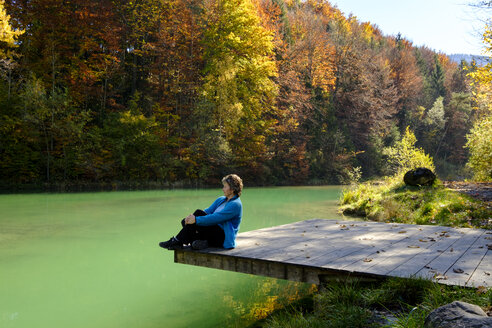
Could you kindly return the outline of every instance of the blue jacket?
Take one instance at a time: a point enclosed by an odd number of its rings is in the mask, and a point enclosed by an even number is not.
[[[199,226],[206,226],[219,225],[224,231],[225,238],[224,240],[223,247],[227,249],[236,247],[235,239],[239,229],[242,216],[242,204],[238,195],[227,201],[226,197],[223,196],[216,199],[211,206],[204,210],[208,214],[206,215],[196,217],[196,224]],[[218,213],[214,213],[219,206],[226,201],[224,209]]]

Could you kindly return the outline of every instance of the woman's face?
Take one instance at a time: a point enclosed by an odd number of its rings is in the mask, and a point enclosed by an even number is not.
[[[223,188],[222,188],[224,195],[228,198],[232,198],[232,197],[234,194],[233,190],[227,182],[223,182]]]

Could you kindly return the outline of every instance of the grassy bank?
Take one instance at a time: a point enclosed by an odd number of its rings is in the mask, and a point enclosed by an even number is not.
[[[441,285],[426,280],[393,278],[379,283],[365,284],[356,282],[334,283],[328,285],[324,291],[274,313],[266,319],[258,323],[253,327],[274,328],[308,328],[383,327],[403,327],[408,328],[423,327],[425,318],[433,309],[457,300],[479,305],[487,311],[492,309],[492,290],[480,289],[471,289]]]
[[[391,177],[381,181],[364,183],[344,190],[340,202],[343,214],[362,216],[374,221],[440,225],[458,227],[470,227],[492,229],[492,212],[489,204],[447,188],[437,179],[432,186],[424,186],[420,187],[406,186],[399,177]]]
[[[271,328],[318,327],[423,327],[426,316],[437,307],[459,300],[478,305],[488,311],[492,311],[492,289],[480,288],[476,289],[441,285],[427,280],[393,278],[379,283],[365,284],[354,282],[331,283],[325,290],[273,314],[263,321],[256,324],[255,327]],[[490,205],[444,187],[438,179],[432,186],[414,187],[404,185],[400,177],[396,176],[375,182],[369,182],[346,188],[343,192],[340,201],[340,209],[344,214],[362,216],[370,220],[416,224],[431,224],[458,227],[466,227],[492,229],[492,215]]]

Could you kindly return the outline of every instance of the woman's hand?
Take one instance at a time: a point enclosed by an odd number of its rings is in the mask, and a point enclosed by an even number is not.
[[[196,223],[196,219],[194,215],[192,214],[188,215],[185,219],[185,224],[194,224]]]

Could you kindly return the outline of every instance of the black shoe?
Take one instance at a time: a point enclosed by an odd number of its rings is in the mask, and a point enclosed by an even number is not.
[[[208,241],[206,240],[196,240],[192,242],[192,248],[196,250],[201,250],[209,247]]]
[[[183,247],[181,242],[174,237],[173,237],[168,240],[169,241],[161,242],[160,241],[159,246],[163,248],[165,248],[169,250],[181,249]]]

